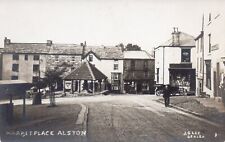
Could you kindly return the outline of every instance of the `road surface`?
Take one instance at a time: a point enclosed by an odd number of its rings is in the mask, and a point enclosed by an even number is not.
[[[69,105],[67,114],[64,118],[58,116],[37,125],[31,125],[28,127],[22,128],[22,130],[29,130],[29,128],[36,130],[70,130],[72,129],[85,131],[88,133],[83,137],[78,136],[70,137],[61,136],[59,137],[36,137],[36,141],[52,141],[56,142],[60,141],[107,142],[184,142],[188,141],[205,142],[225,142],[225,135],[224,124],[217,124],[181,111],[171,108],[167,108],[162,104],[155,101],[161,97],[150,95],[109,95],[107,96],[92,96],[86,97],[64,98],[56,98],[58,108],[56,107],[56,111],[62,109],[63,104]],[[82,122],[82,118],[86,116],[83,113],[77,122],[73,112],[73,104],[81,104],[86,107],[88,111],[86,119],[86,125],[84,129],[75,123]],[[25,140],[30,141],[35,139],[31,137],[20,138],[21,141]],[[45,99],[44,98],[43,103],[49,103],[49,100]],[[15,105],[20,104],[20,100],[14,102]],[[32,101],[27,101],[28,105]],[[21,131],[21,128],[16,129]]]

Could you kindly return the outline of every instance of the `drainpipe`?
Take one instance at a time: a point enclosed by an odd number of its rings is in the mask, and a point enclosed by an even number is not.
[[[201,87],[202,91],[203,93],[204,91],[203,92],[204,86],[204,75],[205,77],[204,72],[204,63],[205,65],[204,58],[204,31],[202,31],[202,35],[203,33],[202,38],[201,44],[202,48],[202,87],[201,85],[202,89]]]

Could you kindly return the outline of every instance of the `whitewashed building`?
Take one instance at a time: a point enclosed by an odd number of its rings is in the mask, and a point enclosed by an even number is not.
[[[204,72],[205,76],[204,77],[203,92],[204,92],[211,97],[221,98],[221,96],[225,93],[223,88],[225,72],[225,25],[225,19],[224,14],[220,14],[214,13],[216,14],[210,14],[205,18],[204,35]]]
[[[123,91],[123,51],[121,47],[119,46],[85,46],[84,51],[83,60],[87,60],[88,61],[108,77],[109,86],[107,87],[110,91],[115,92],[122,93]]]
[[[154,49],[155,55],[155,80],[156,84],[160,85],[161,84],[166,85],[164,84],[169,84],[173,86],[177,86],[188,92],[193,93],[195,92],[195,82],[196,84],[195,78],[196,78],[195,74],[196,58],[195,53],[196,55],[194,37],[190,35],[183,32],[178,31],[178,28],[174,28],[174,30],[172,33],[172,38],[163,44],[159,46]]]

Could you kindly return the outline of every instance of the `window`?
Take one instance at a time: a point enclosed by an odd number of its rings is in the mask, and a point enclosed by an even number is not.
[[[182,49],[181,52],[181,62],[190,62],[191,61],[190,59],[191,55],[190,57],[190,51],[192,50],[188,49]]]
[[[19,60],[19,55],[17,54],[13,54],[13,60]]]
[[[75,61],[75,56],[72,56],[71,59],[73,61]]]
[[[144,75],[145,79],[149,78],[148,77],[148,72],[146,71],[145,70]]]
[[[148,63],[145,59],[144,64],[144,69],[148,69]]]
[[[58,62],[59,60],[59,55],[55,55],[55,62]]]
[[[211,89],[211,61],[209,60],[207,61],[205,61],[206,67],[206,86],[207,88]]]
[[[202,58],[200,58],[200,59],[200,71],[202,74],[203,62]]]
[[[89,55],[89,62],[92,62],[93,60],[93,55]]]
[[[114,70],[118,70],[118,64],[114,64]]]
[[[17,72],[19,72],[19,64],[12,64],[12,71]]]
[[[39,65],[33,65],[33,72],[39,72]]]
[[[39,55],[34,55],[33,58],[33,60],[39,60]]]
[[[24,56],[24,60],[28,60],[28,55],[26,53]]]
[[[131,70],[135,70],[135,61],[133,60],[131,60]]]
[[[119,73],[112,73],[112,80],[119,80]]]
[[[11,76],[11,80],[18,80],[18,76]]]
[[[208,35],[209,48],[209,53],[211,53],[211,34]]]

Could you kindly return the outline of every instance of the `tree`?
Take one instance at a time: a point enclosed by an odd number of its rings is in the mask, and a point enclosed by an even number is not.
[[[142,48],[137,45],[133,45],[130,43],[128,43],[125,49],[125,50],[130,51],[140,51],[141,49]]]
[[[65,70],[65,68],[59,68],[55,69],[47,69],[47,71],[45,73],[44,81],[47,85],[49,88],[49,92],[50,106],[54,106],[56,105],[55,102],[55,89],[58,83],[59,84],[61,81],[62,83],[62,76]]]

